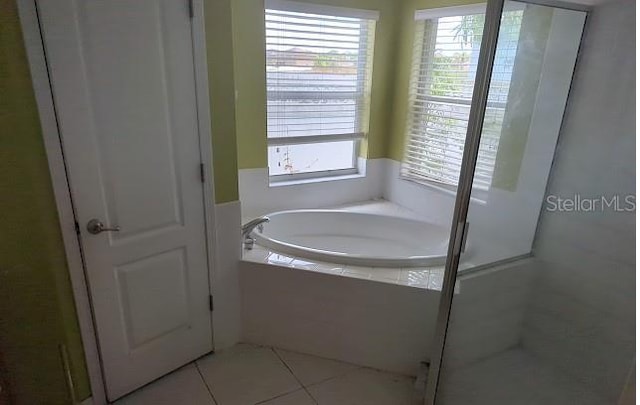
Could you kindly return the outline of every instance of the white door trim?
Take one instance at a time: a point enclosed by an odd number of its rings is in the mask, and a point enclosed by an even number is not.
[[[36,0],[17,0],[20,20],[41,126],[59,221],[72,288],[91,389],[91,400],[94,405],[107,404],[105,388],[91,306],[79,241],[76,234],[74,209],[69,186],[55,110],[38,16]],[[201,160],[204,164],[204,198],[207,253],[210,289],[214,292],[213,279],[216,240],[215,225],[215,200],[212,144],[204,14],[204,0],[192,0],[193,7],[192,30],[196,88],[198,124]]]
[[[213,275],[216,270],[216,249],[217,245],[216,234],[214,174],[213,161],[213,141],[211,131],[211,114],[209,93],[208,70],[206,47],[204,0],[186,0],[191,2],[193,12],[192,25],[192,34],[196,89],[197,107],[201,162],[203,163],[204,177],[204,200],[207,255],[209,270],[209,284],[211,295],[214,295],[215,287]],[[210,314],[212,330],[215,328],[212,309]],[[212,346],[215,350],[215,339],[212,331]]]

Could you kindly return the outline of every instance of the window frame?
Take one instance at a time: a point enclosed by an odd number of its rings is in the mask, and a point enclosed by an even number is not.
[[[344,141],[353,141],[353,150],[351,167],[341,169],[323,170],[296,173],[272,174],[268,171],[269,184],[280,185],[290,182],[302,182],[320,179],[338,179],[345,176],[350,177],[362,174],[359,162],[362,141],[366,136],[366,132],[359,132],[339,134],[315,135],[307,135],[287,137],[269,137],[268,128],[266,134],[268,152],[270,147],[279,146],[291,146],[309,144],[326,144]],[[284,0],[266,0],[264,10],[274,10],[323,15],[337,17],[357,18],[376,21],[379,19],[379,12],[374,10],[356,9]],[[369,57],[358,58],[357,73],[365,72],[368,64],[373,71],[373,54]],[[357,77],[355,86],[363,89],[355,91],[364,94],[367,90],[367,81],[366,77]],[[357,113],[355,119],[355,128],[361,128],[362,113]],[[366,44],[369,40],[369,36],[362,36],[358,39]],[[375,31],[373,43],[368,45],[373,48],[375,44]],[[264,87],[268,87],[266,81]],[[366,107],[370,109],[370,104]],[[332,93],[324,92],[329,95]]]
[[[358,164],[359,152],[364,133],[356,133],[354,134],[345,134],[323,135],[292,137],[290,138],[306,138],[301,139],[296,142],[283,142],[290,139],[284,137],[267,139],[267,147],[276,146],[285,146],[294,145],[331,143],[343,141],[353,141],[352,167],[343,169],[325,170],[321,170],[297,173],[279,174],[273,175],[269,173],[269,183],[284,183],[292,181],[302,181],[314,179],[348,176],[360,174]]]
[[[411,92],[411,86],[415,84],[413,74],[410,79],[407,102],[408,112],[404,136],[405,144],[399,177],[404,180],[419,184],[447,194],[455,195],[458,185],[432,179],[420,174],[411,174],[411,166],[407,161],[407,155],[412,136],[410,127],[416,114],[412,112],[414,102]],[[427,20],[436,20],[440,18],[484,14],[486,10],[486,3],[416,10],[414,14],[414,22],[423,24]],[[466,99],[443,96],[430,95],[425,97],[430,100],[443,101],[455,106],[470,105],[471,101]],[[491,183],[487,186],[482,186],[474,182],[472,186],[474,195],[484,203],[487,199]],[[505,6],[503,11],[512,11],[523,10],[527,4],[512,2]],[[508,101],[502,102],[488,101],[487,108],[495,107],[500,108],[506,108]],[[416,65],[422,65],[424,54],[419,61],[411,60],[411,69]],[[431,49],[428,55],[433,58],[435,54],[435,49]],[[414,32],[413,46],[415,49],[417,36]],[[424,45],[420,44],[420,48],[423,54]],[[424,41],[424,31],[421,35]],[[416,25],[415,30],[421,29]],[[412,58],[416,57],[415,50]]]

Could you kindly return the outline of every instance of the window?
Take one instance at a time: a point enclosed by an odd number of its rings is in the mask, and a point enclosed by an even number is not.
[[[267,130],[269,172],[271,181],[288,180],[298,178],[353,174],[357,173],[357,160],[359,141],[368,130],[369,99],[376,12],[315,5],[276,0],[267,2],[265,13],[266,41]]]
[[[418,11],[414,45],[406,136],[407,140],[401,175],[414,181],[457,186],[460,171],[484,21],[484,7],[471,6],[462,12],[457,8],[440,13],[436,10]],[[506,10],[503,14],[480,147],[474,179],[474,187],[487,190],[491,184],[519,38],[522,10]]]

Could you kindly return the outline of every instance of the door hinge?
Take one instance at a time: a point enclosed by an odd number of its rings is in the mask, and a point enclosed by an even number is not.
[[[204,183],[205,181],[205,168],[203,163],[200,163],[200,174],[201,182]]]
[[[209,295],[209,309],[212,313],[213,311],[213,296],[211,295]]]
[[[189,15],[192,20],[194,17],[194,7],[193,0],[186,0],[188,1]]]
[[[74,228],[77,235],[80,235],[80,226],[78,222],[76,221],[74,221]]]

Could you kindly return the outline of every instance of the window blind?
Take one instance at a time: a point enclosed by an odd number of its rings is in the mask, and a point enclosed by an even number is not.
[[[407,140],[401,176],[421,182],[425,181],[455,186],[458,182],[466,134],[484,21],[484,14],[473,13],[435,17],[417,21],[414,42],[406,136]],[[474,180],[474,187],[488,189],[491,183],[518,42],[523,10],[504,11],[498,42]]]
[[[279,2],[268,2],[265,12],[266,44],[267,112],[267,135],[269,145],[281,145],[356,139],[367,131],[372,57],[376,15],[363,13],[340,13],[340,7],[328,7],[327,11],[337,15],[320,14],[321,9],[316,6],[306,10],[303,3]],[[270,4],[280,8],[269,8]],[[294,4],[300,7],[286,7]]]

